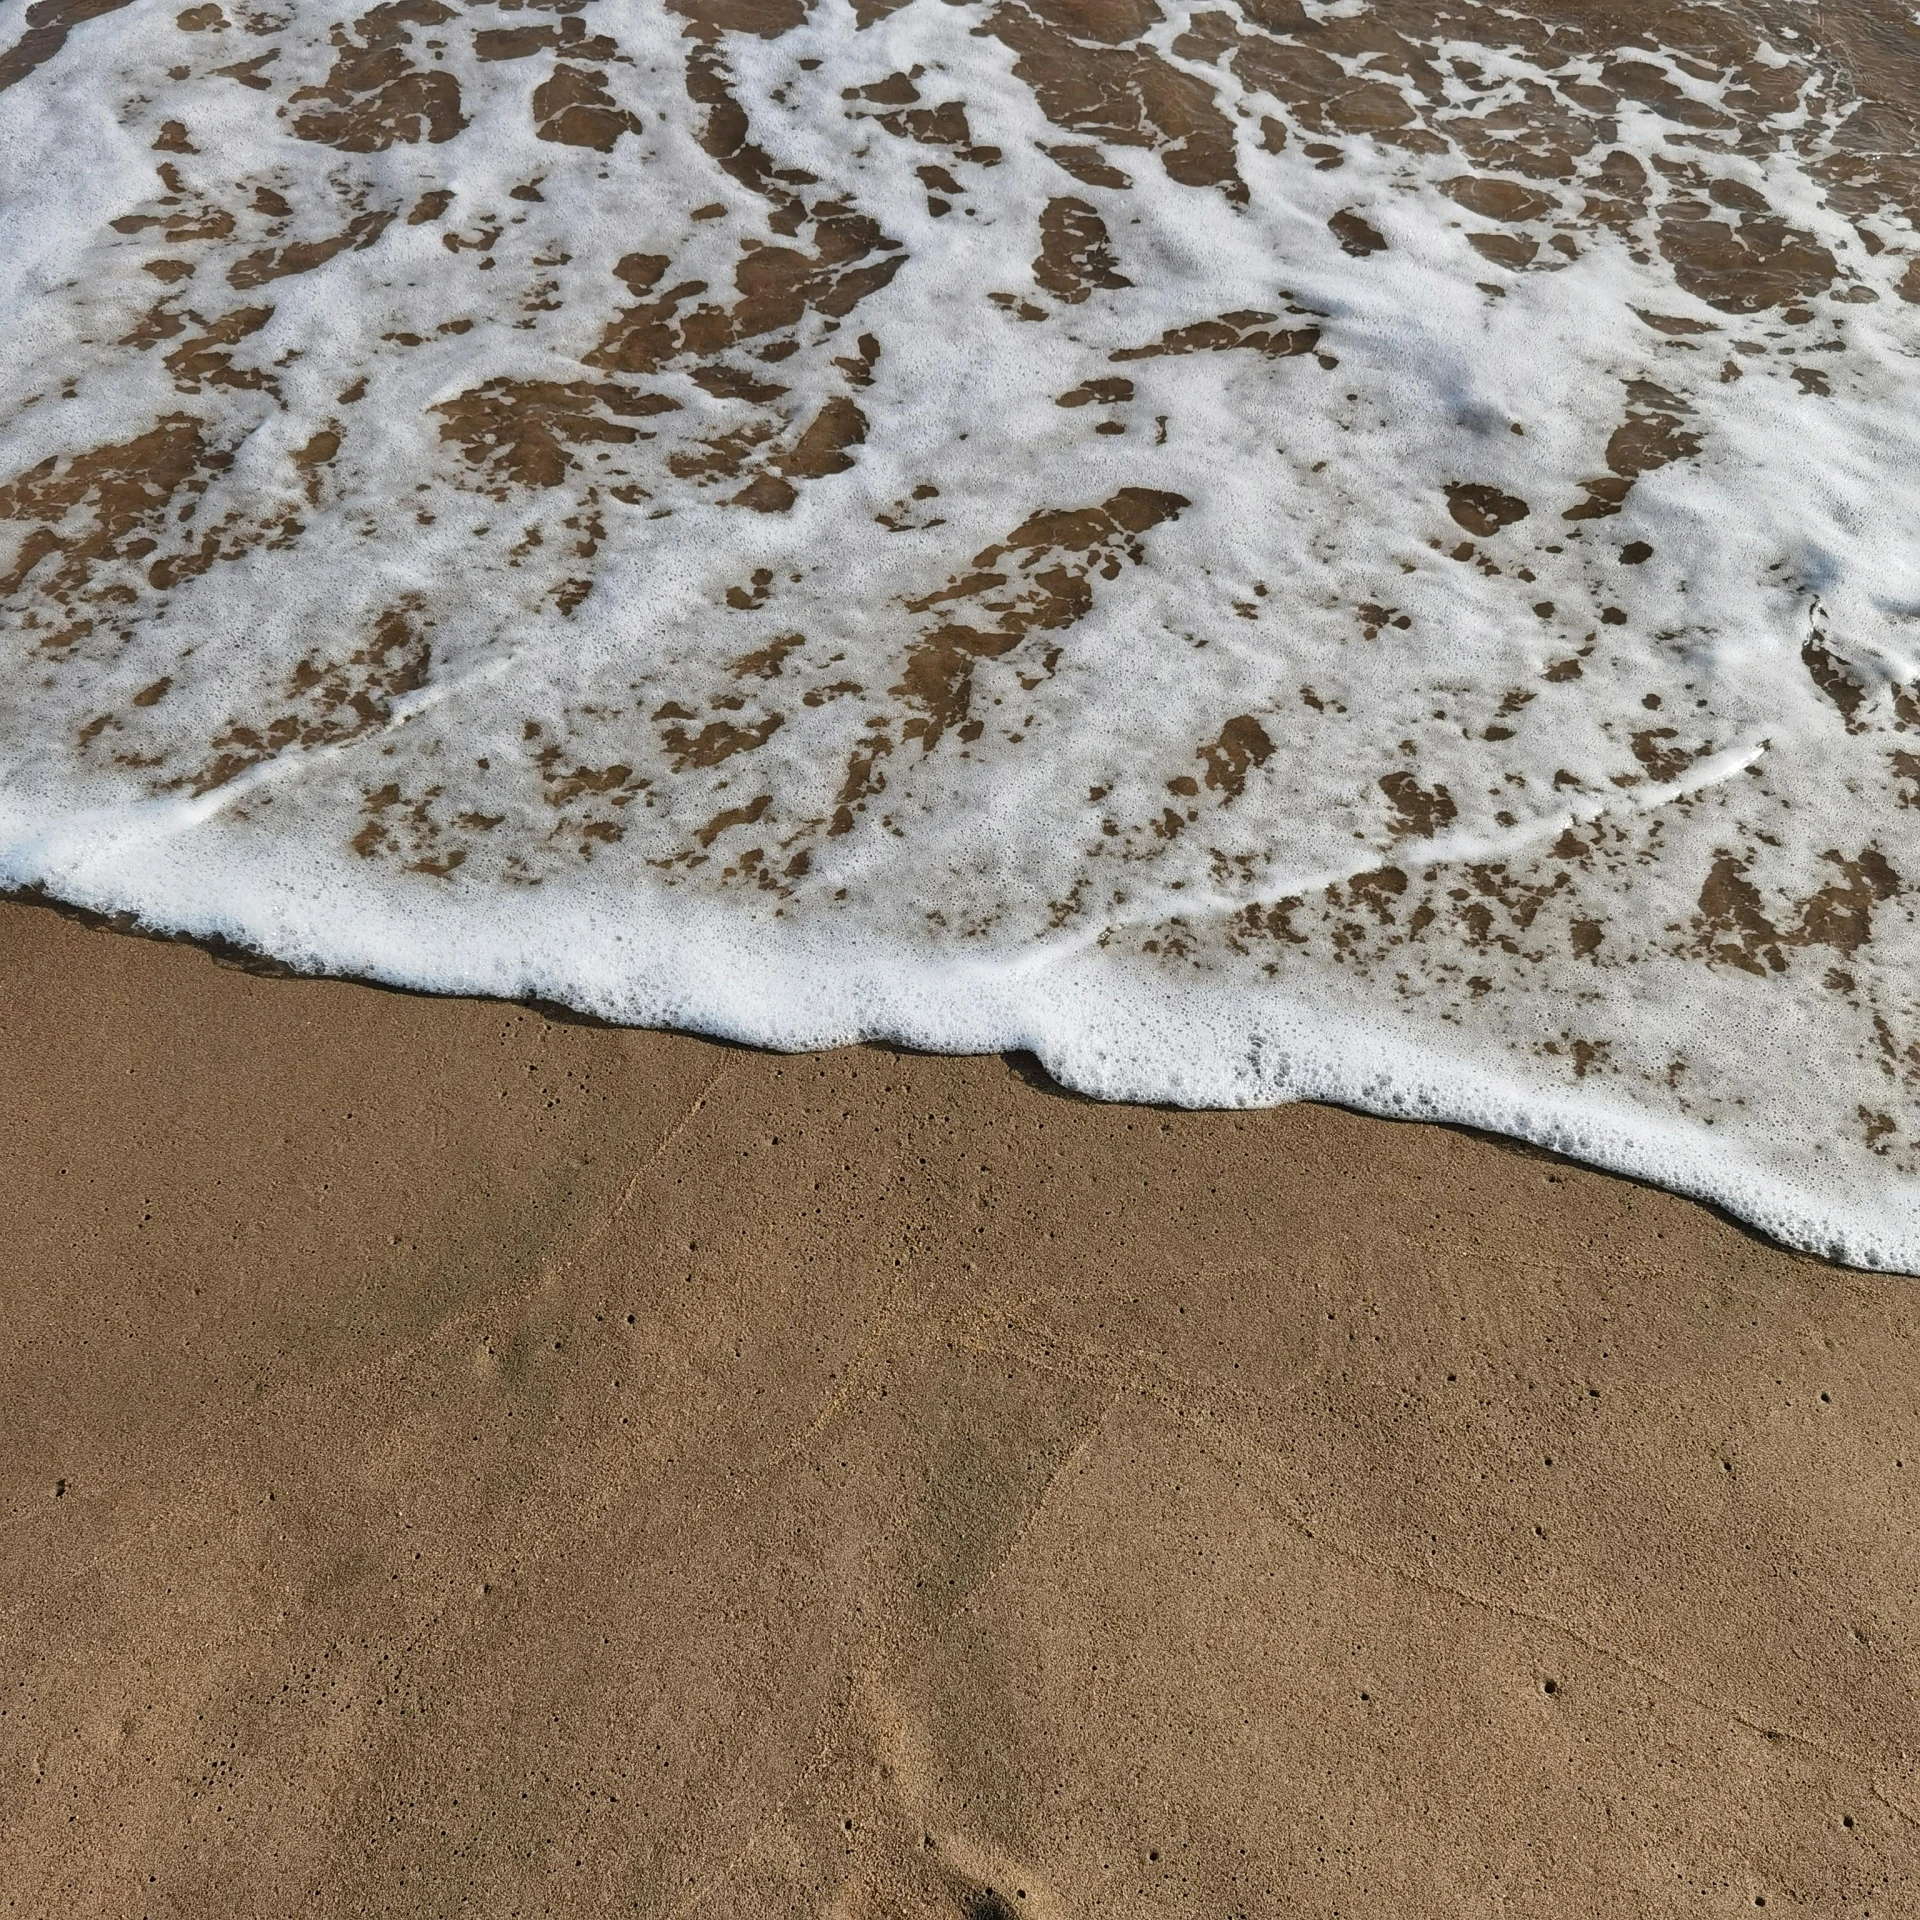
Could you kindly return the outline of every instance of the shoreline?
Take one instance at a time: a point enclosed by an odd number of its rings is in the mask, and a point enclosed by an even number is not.
[[[67,900],[36,883],[0,892],[0,906],[43,907],[83,927],[198,950],[219,965],[268,978],[342,983],[432,1001],[494,1004],[611,1032],[670,1034],[781,1058],[864,1048],[928,1059],[1026,1059],[1050,1092],[1102,1105],[1192,1113],[1269,1112],[1296,1105],[1321,1107],[1391,1124],[1439,1126],[1687,1200],[1763,1243],[1849,1271],[1904,1274],[1897,1258],[1868,1257],[1884,1243],[1820,1195],[1736,1155],[1717,1163],[1709,1138],[1696,1138],[1651,1115],[1623,1115],[1477,1073],[1458,1084],[1432,1078],[1436,1068],[1415,1049],[1404,1049],[1390,1066],[1389,1036],[1354,1027],[1338,1042],[1316,1042],[1345,1084],[1363,1079],[1380,1094],[1371,1104],[1324,1087],[1328,1067],[1316,1056],[1282,1067],[1282,1082],[1306,1080],[1308,1087],[1271,1098],[1171,1100],[1127,1090],[1137,1068],[1125,1040],[1141,1024],[1143,1008],[1120,999],[1088,1033],[1072,1033],[1068,1063],[1049,1059],[1037,1034],[1014,1044],[920,1044],[891,1030],[903,1022],[945,1026],[908,993],[881,1028],[815,1044],[797,1031],[789,1045],[736,1032],[737,1021],[715,1012],[711,1025],[670,1012],[624,1019],[542,993],[419,985],[372,966],[302,965],[228,935],[170,928],[144,919],[137,908],[107,911]],[[675,1006],[686,999],[688,966],[670,942],[672,985],[657,991]],[[1462,1116],[1462,1108],[1504,1108],[1505,1127]],[[797,1016],[809,1032],[822,1018],[816,1007]],[[1250,1041],[1255,1056],[1271,1044],[1265,1032]],[[1121,1038],[1119,1067],[1108,1057],[1115,1034]],[[1662,1160],[1673,1174],[1665,1179],[1646,1169]],[[1379,1069],[1369,1080],[1360,1067],[1370,1057]],[[1081,1072],[1109,1087],[1078,1084]]]
[[[43,908],[86,929],[196,950],[217,966],[268,979],[326,981],[428,1001],[472,1002],[517,1008],[555,1022],[612,1033],[660,1033],[776,1058],[793,1057],[780,1049],[683,1027],[632,1027],[560,1001],[534,997],[514,999],[467,995],[359,974],[306,970],[223,936],[172,931],[143,922],[132,912],[113,914],[81,906],[36,886],[0,892],[0,907]],[[1432,1127],[1457,1134],[1491,1148],[1606,1177],[1686,1202],[1757,1245],[1845,1272],[1887,1271],[1854,1267],[1819,1252],[1786,1244],[1712,1199],[1689,1194],[1634,1173],[1599,1167],[1531,1140],[1461,1121],[1381,1114],[1334,1099],[1305,1099],[1281,1104],[1317,1107],[1390,1126]],[[1154,1100],[1105,1100],[1055,1080],[1031,1049],[1015,1048],[995,1054],[949,1054],[886,1039],[848,1042],[845,1047],[926,1060],[1001,1059],[1014,1074],[1045,1095],[1098,1107],[1120,1107],[1149,1112],[1231,1112],[1245,1109],[1190,1108]]]

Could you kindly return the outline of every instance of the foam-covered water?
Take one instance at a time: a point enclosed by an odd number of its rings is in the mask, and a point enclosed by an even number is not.
[[[1713,1198],[1783,1238],[1851,1261],[1919,1269],[1920,808],[1920,28],[1907,5],[1519,6],[1121,0],[524,0],[163,6],[39,0],[0,11],[0,781],[0,878],[321,966],[442,988],[551,996],[623,1020],[682,1023],[788,1047],[883,1035],[943,1049],[1030,1047],[1068,1084],[1115,1097],[1249,1105],[1308,1095],[1480,1123]]]

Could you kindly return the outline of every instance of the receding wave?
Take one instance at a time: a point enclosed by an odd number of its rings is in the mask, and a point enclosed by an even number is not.
[[[1712,1198],[1785,1239],[1852,1261],[1920,1270],[1920,32],[1904,5],[1156,4],[1154,0],[393,0],[378,6],[38,0],[0,17],[0,634],[0,875],[158,925],[240,938],[300,963],[806,1046],[881,1034],[941,1048],[1030,1046],[1068,1083],[1108,1096],[1234,1104],[1310,1095],[1493,1126]]]

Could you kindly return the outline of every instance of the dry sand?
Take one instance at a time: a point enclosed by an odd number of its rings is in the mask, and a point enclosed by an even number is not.
[[[1785,1255],[1688,1202],[1458,1132],[1310,1108],[1232,1115],[1107,1108],[1061,1096],[998,1058],[782,1057],[330,982],[262,978],[172,946],[3,905],[5,1575],[0,1610],[0,1912],[22,1915],[338,1915],[1335,1916],[1910,1914],[1920,1911],[1916,1285]]]

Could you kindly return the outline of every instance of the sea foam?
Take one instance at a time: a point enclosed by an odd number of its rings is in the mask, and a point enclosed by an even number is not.
[[[1245,1106],[1309,1097],[1484,1126],[1711,1199],[1780,1238],[1848,1262],[1920,1271],[1920,847],[1920,185],[1913,160],[1920,35],[1903,9],[1769,5],[1615,10],[1073,0],[727,0],[66,7],[40,0],[0,70],[0,878],[167,928],[236,938],[299,964],[442,990],[544,996],[608,1016],[803,1048],[879,1036],[950,1051],[1029,1047],[1065,1084],[1108,1098]]]

